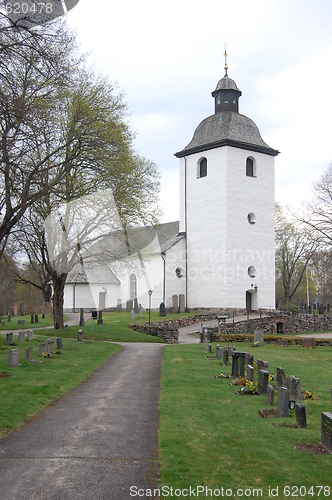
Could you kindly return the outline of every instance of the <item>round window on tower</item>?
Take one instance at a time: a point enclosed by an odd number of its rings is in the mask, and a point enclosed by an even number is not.
[[[179,266],[177,269],[176,267],[175,273],[177,277],[178,278],[182,278],[183,276],[183,272],[181,268]]]
[[[254,278],[255,278],[256,274],[256,270],[254,266],[249,266],[248,269],[248,273],[249,277]]]
[[[248,223],[252,225],[254,225],[256,222],[256,215],[252,212],[250,212],[247,216]]]

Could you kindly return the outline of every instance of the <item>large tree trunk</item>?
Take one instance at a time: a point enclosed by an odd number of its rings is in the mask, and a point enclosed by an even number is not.
[[[65,273],[58,275],[55,272],[52,278],[54,291],[53,292],[53,311],[54,325],[54,329],[64,329],[63,311],[64,293],[64,289],[67,276],[67,273]]]

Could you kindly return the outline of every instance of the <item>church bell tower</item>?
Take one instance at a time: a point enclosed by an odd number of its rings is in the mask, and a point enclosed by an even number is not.
[[[186,235],[186,268],[185,272],[187,308],[229,308],[253,310],[275,308],[275,281],[274,212],[275,201],[274,190],[274,158],[280,153],[268,146],[262,139],[258,128],[252,120],[239,113],[239,99],[242,94],[235,82],[228,76],[227,55],[225,49],[225,74],[212,93],[215,103],[215,112],[198,125],[190,142],[185,148],[174,155],[180,159],[180,231]]]

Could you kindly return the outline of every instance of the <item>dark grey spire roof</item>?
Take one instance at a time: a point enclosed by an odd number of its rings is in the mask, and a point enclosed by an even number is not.
[[[269,155],[276,156],[279,152],[269,147],[262,139],[258,128],[252,120],[242,114],[230,111],[213,114],[202,121],[197,127],[190,143],[181,151],[175,154],[176,157],[182,157],[193,153],[228,145],[239,148],[262,152]]]
[[[234,90],[240,92],[234,80],[230,78],[227,75],[220,80],[219,81],[215,90],[215,91],[224,90]]]

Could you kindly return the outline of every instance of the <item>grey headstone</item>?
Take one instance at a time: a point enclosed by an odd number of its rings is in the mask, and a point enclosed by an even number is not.
[[[241,377],[245,377],[245,353],[243,352],[239,352],[240,364],[240,375]]]
[[[300,400],[301,398],[301,392],[300,383],[300,379],[296,377],[293,378],[293,383],[291,391],[291,396],[296,400]]]
[[[11,322],[11,314],[9,313],[7,317],[7,321],[10,322]]]
[[[280,387],[279,389],[278,396],[278,408],[277,410],[280,416],[284,417],[288,417],[289,415],[289,406],[290,392],[288,388],[284,387]]]
[[[6,333],[6,345],[9,346],[7,345],[12,345],[13,343],[13,332],[9,332],[11,333]]]
[[[179,308],[178,295],[174,294],[172,297],[172,311],[173,313],[177,313],[179,312]]]
[[[63,337],[59,337],[58,339],[57,337],[57,349],[58,351],[63,349],[62,338]]]
[[[98,318],[97,323],[98,325],[103,324],[102,312],[101,308],[98,313]]]
[[[27,332],[27,339],[28,341],[32,341],[33,339],[33,330],[29,329]]]
[[[263,346],[264,344],[264,334],[263,330],[257,329],[258,330],[254,330],[254,343],[258,342],[258,346]]]
[[[79,326],[85,326],[84,315],[84,309],[82,308],[80,308],[80,315]]]
[[[142,319],[143,315],[143,309],[141,303],[139,306],[139,318]],[[166,309],[165,311],[165,316],[166,314]]]
[[[323,447],[331,453],[332,453],[332,413],[328,412],[322,412],[321,415],[321,443]]]
[[[20,302],[19,305],[19,316],[24,316],[24,313],[23,302]]]
[[[277,388],[284,386],[285,386],[286,382],[286,372],[285,368],[279,367],[276,368],[277,372]]]
[[[246,379],[250,381],[254,382],[254,371],[255,371],[253,367],[254,366],[248,365],[247,366]]]
[[[54,340],[52,339],[47,339],[47,343],[46,341],[47,346],[47,350],[49,354],[53,354],[54,352]]]
[[[25,319],[21,320],[18,320],[18,325],[20,326],[24,326],[25,324]]]
[[[263,368],[263,361],[259,359],[257,361],[257,371],[258,375],[259,373]]]
[[[162,317],[166,317],[166,308],[164,303],[162,303],[164,302],[160,303],[159,310],[159,316]]]
[[[19,365],[19,349],[12,349],[8,351],[8,367],[15,367]]]
[[[82,343],[84,340],[83,336],[83,332],[82,330],[78,330],[78,342]]]
[[[228,365],[229,354],[228,353],[228,348],[226,347],[224,347],[223,351],[222,349],[223,361],[223,365],[226,366]]]
[[[47,355],[47,345],[45,344],[40,344],[39,347],[39,357],[43,357],[43,356]]]
[[[260,370],[259,372],[258,389],[260,393],[266,394],[268,385],[269,372],[265,370]]]
[[[127,312],[131,312],[132,309],[134,309],[134,301],[131,299],[130,299],[126,301],[126,310]]]
[[[233,352],[232,361],[232,367],[231,376],[237,378],[238,376],[238,367],[239,353],[237,352]]]
[[[132,309],[131,314],[131,320],[135,320],[135,311],[136,310]]]
[[[184,313],[186,309],[185,300],[185,295],[183,294],[179,294],[179,311],[180,313]]]
[[[24,331],[20,331],[19,333],[18,340],[20,342],[24,342],[25,338],[25,333]]]
[[[298,428],[307,428],[306,416],[306,412],[305,405],[296,403],[295,406],[296,425],[297,425]]]
[[[274,402],[274,387],[272,385],[268,385],[267,388],[267,404],[273,406]]]
[[[117,299],[117,303],[116,312],[122,312],[122,302],[121,298],[119,299]]]
[[[32,359],[33,352],[33,348],[31,347],[30,347],[26,349],[25,354],[25,360],[26,362],[30,362]]]

